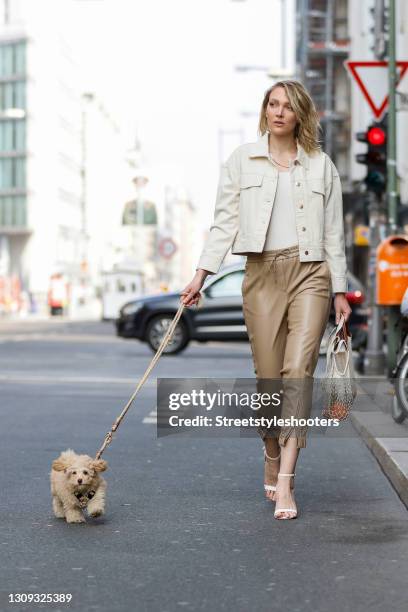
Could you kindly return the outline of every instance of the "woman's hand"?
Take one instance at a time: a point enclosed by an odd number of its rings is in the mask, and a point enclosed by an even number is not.
[[[335,317],[335,321],[336,325],[339,323],[341,315],[343,315],[346,322],[347,322],[350,316],[352,311],[346,298],[345,293],[336,293],[334,299]]]
[[[199,269],[194,276],[192,280],[181,292],[181,301],[187,306],[197,305],[201,296],[200,291],[204,283],[206,276],[210,273],[205,270]]]

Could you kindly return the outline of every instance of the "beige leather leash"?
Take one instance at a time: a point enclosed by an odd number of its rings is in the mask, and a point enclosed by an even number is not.
[[[111,442],[113,438],[113,433],[117,430],[129,409],[141,387],[147,379],[154,366],[157,362],[172,336],[179,320],[185,307],[185,305],[182,301],[172,321],[157,350],[157,351],[132,395],[124,408],[113,424],[110,430],[106,435],[102,445],[96,454],[95,459],[99,459],[107,447]],[[201,304],[202,296],[200,296],[197,306],[198,308]]]

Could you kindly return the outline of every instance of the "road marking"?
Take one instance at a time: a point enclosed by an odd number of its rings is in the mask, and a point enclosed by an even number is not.
[[[99,343],[115,343],[120,344],[124,342],[122,338],[108,336],[84,335],[85,334],[77,335],[73,334],[65,335],[67,334],[29,333],[25,334],[15,334],[8,336],[0,336],[0,344],[10,343],[14,343],[30,341],[55,342],[67,342],[92,343],[90,342]]]
[[[98,377],[57,376],[31,376],[23,374],[25,375],[0,375],[0,382],[5,383],[68,383],[103,384],[137,384],[137,378],[120,378]],[[143,387],[155,388],[157,384],[156,379],[146,381],[143,385]]]
[[[150,412],[148,416],[144,417],[142,422],[145,424],[157,424],[157,412],[158,411],[154,410]]]

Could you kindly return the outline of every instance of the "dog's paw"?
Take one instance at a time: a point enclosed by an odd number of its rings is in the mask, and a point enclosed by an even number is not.
[[[66,522],[69,523],[82,523],[86,522],[86,521],[83,515],[77,514],[67,514],[66,517]]]
[[[93,518],[96,518],[103,515],[104,513],[104,509],[102,508],[96,508],[89,512],[89,516]]]
[[[57,518],[61,518],[61,519],[65,518],[65,512],[62,504],[55,496],[53,499],[52,505],[55,517]]]

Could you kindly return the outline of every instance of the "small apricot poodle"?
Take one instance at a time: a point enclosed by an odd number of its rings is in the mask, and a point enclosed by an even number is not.
[[[106,461],[102,459],[96,460],[87,455],[78,455],[73,450],[69,449],[62,453],[52,464],[52,469],[50,473],[51,489],[53,510],[56,518],[65,518],[67,523],[79,523],[86,522],[83,511],[86,507],[89,517],[97,517],[104,514],[105,506],[106,482],[99,473],[106,470],[108,466]]]

